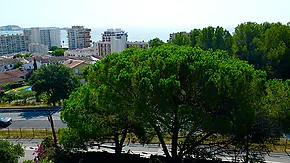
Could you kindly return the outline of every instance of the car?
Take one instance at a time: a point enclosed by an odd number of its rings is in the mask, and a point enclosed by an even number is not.
[[[12,118],[7,117],[3,116],[0,115],[0,125],[3,126],[7,126],[11,124],[12,122]]]

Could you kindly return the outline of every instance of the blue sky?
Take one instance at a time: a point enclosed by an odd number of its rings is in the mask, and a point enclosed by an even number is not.
[[[95,27],[106,28],[116,27],[125,28],[180,28],[214,26],[229,26],[234,27],[242,22],[253,21],[260,23],[267,21],[270,22],[278,22],[286,23],[290,21],[290,0],[8,0],[1,0],[0,4],[1,8],[0,21],[0,26],[10,24],[14,24],[23,27],[40,27],[51,26],[66,27],[74,25],[83,25],[91,28]]]

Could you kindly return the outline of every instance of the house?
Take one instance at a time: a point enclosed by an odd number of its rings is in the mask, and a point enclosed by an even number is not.
[[[37,69],[41,68],[41,66],[46,65],[48,65],[56,63],[62,63],[68,59],[67,57],[61,57],[63,56],[58,57],[48,56],[34,56],[36,57],[32,57],[26,58],[20,61],[24,64],[23,65],[24,70],[30,70],[34,69],[34,58],[35,58],[37,66]]]
[[[0,89],[1,91],[3,87],[8,84],[13,84],[25,81],[27,77],[28,74],[30,74],[26,71],[22,69],[12,69],[14,70],[9,70],[4,72],[0,72]]]
[[[88,66],[90,64],[88,63],[87,62],[83,60],[69,59],[68,60],[62,63],[62,64],[71,69],[72,69],[73,73],[74,73],[78,75],[82,74],[83,72],[84,67]]]
[[[7,58],[0,58],[0,72],[2,72],[13,69],[14,68],[14,64],[17,63],[18,60],[17,59]]]

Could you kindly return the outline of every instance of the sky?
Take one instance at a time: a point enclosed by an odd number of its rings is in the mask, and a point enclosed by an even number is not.
[[[137,29],[152,28],[200,28],[208,26],[215,26],[234,27],[241,23],[251,21],[261,23],[266,21],[271,22],[278,22],[286,23],[290,21],[290,0],[8,0],[1,0],[0,4],[1,8],[0,21],[0,26],[7,25],[18,25],[21,27],[69,27],[73,25],[83,25],[90,28],[139,28]]]

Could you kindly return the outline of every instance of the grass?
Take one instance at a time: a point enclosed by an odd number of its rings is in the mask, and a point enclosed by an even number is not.
[[[1,130],[0,131],[0,138],[3,139],[8,139],[27,138],[31,139],[32,138],[40,138],[38,139],[44,138],[48,136],[52,136],[52,130],[50,129],[3,129]],[[59,130],[56,130],[56,135],[59,135]]]

